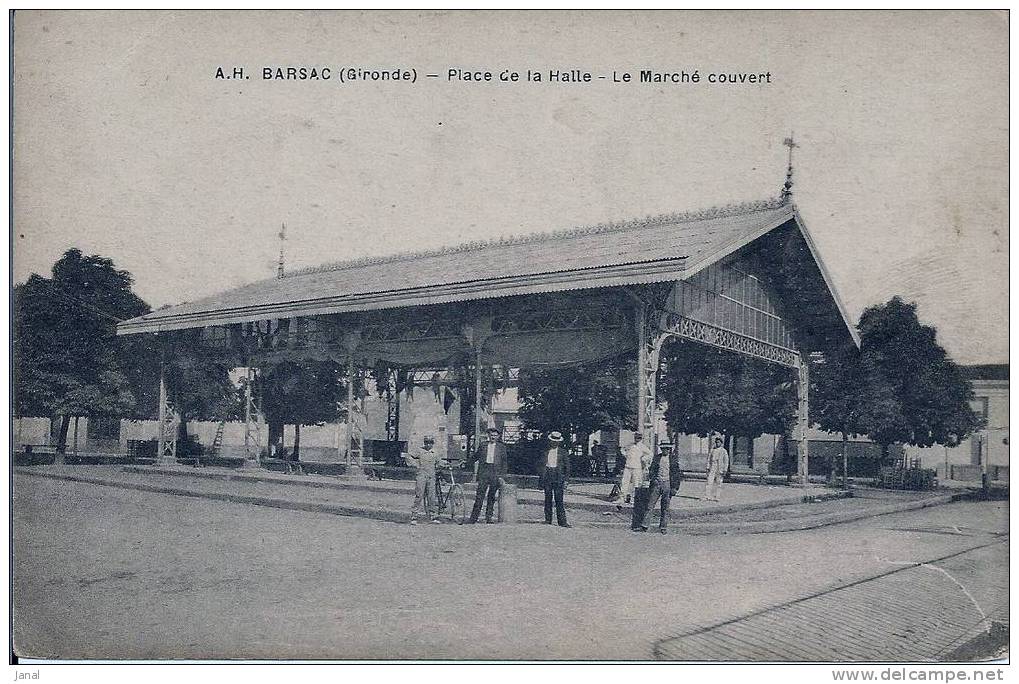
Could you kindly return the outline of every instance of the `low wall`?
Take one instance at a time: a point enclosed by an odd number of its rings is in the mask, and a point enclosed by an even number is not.
[[[12,426],[15,448],[24,445],[31,445],[36,446],[49,445],[51,440],[50,431],[51,422],[49,418],[29,417],[15,418]]]
[[[346,423],[301,427],[301,459],[320,462],[337,462],[341,460],[336,447],[346,433]],[[121,420],[120,441],[119,450],[127,454],[129,440],[149,441],[158,439],[158,421],[139,421]],[[229,421],[223,424],[223,436],[220,455],[226,457],[245,458],[245,424],[239,421]],[[206,448],[213,444],[220,423],[213,421],[189,421],[187,425],[188,434]],[[284,427],[284,445],[288,451],[292,449],[295,433],[293,424]],[[263,447],[268,443],[268,427],[263,421],[258,432]]]
[[[973,481],[978,482],[982,480],[983,471],[981,466],[977,465],[957,465],[949,464],[949,474],[948,479],[958,481]],[[989,480],[996,481],[1008,482],[1009,478],[1009,466],[990,465],[988,469]],[[940,471],[944,472],[944,467],[942,464]]]

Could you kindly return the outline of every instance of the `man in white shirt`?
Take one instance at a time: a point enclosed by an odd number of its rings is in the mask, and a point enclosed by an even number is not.
[[[651,451],[643,442],[642,433],[636,433],[634,437],[635,441],[627,450],[625,456],[625,464],[621,478],[620,495],[626,503],[631,503],[631,499],[634,489],[642,484],[646,469],[650,462]]]
[[[495,497],[507,472],[507,462],[506,447],[500,442],[501,431],[494,426],[487,429],[487,443],[480,445],[472,456],[471,462],[478,462],[476,496],[472,512],[468,521],[471,525],[477,522],[487,493],[486,523],[493,523]]]
[[[559,431],[553,431],[547,436],[547,447],[541,450],[539,464],[540,481],[543,486],[545,497],[544,504],[545,524],[552,525],[553,499],[555,504],[555,511],[558,524],[563,527],[572,527],[567,521],[563,495],[570,473],[570,459],[568,450],[562,447],[563,437]]]
[[[729,465],[729,454],[723,445],[723,441],[721,437],[715,437],[713,441],[714,445],[709,454],[705,498],[712,501],[718,501],[720,485],[724,473],[728,471]]]

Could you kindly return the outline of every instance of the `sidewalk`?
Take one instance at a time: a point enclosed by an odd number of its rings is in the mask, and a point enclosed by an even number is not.
[[[362,517],[393,522],[409,522],[414,484],[408,481],[345,481],[338,477],[289,475],[269,471],[177,466],[56,466],[16,467],[18,474],[59,479],[159,493],[327,514]],[[873,516],[947,503],[964,495],[939,492],[891,492],[876,490],[845,492],[816,486],[802,487],[737,484],[723,485],[720,503],[701,500],[704,483],[686,481],[673,501],[670,517],[674,531],[693,534],[764,533],[814,528]],[[571,524],[583,526],[629,528],[632,511],[607,501],[609,484],[583,484],[571,487],[565,499]],[[543,492],[518,489],[519,517],[521,523],[537,523],[543,520]],[[475,486],[464,484],[468,512],[473,504]]]
[[[845,493],[818,486],[801,487],[777,485],[729,484],[722,486],[719,503],[703,500],[705,482],[698,480],[685,480],[672,504],[671,519],[679,519],[707,514],[799,503],[812,498],[842,498]],[[347,480],[342,478],[318,475],[292,475],[261,469],[240,470],[227,468],[196,468],[184,466],[126,466],[120,469],[129,473],[210,479],[239,482],[263,482],[289,486],[339,490],[345,492],[370,492],[414,498],[414,482],[410,480]],[[568,510],[598,513],[613,513],[617,511],[616,502],[609,502],[608,497],[613,487],[613,483],[581,483],[569,485],[565,497]],[[523,506],[543,506],[544,496],[542,491],[517,487],[518,503]],[[461,482],[468,499],[473,500],[476,489],[475,483]]]

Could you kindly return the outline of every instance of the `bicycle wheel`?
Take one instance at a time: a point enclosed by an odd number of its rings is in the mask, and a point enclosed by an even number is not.
[[[451,520],[460,524],[464,523],[466,512],[466,506],[465,497],[463,489],[460,484],[455,484],[450,488],[447,499],[448,506]]]

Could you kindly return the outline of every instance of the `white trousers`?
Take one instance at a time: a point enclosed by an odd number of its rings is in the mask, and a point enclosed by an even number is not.
[[[641,469],[637,468],[625,467],[623,471],[621,481],[620,495],[623,499],[632,495],[635,488],[641,484]]]
[[[717,501],[719,497],[719,491],[723,473],[718,463],[712,462],[709,466],[707,473],[707,477],[705,493],[705,498]]]

